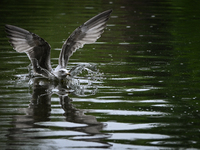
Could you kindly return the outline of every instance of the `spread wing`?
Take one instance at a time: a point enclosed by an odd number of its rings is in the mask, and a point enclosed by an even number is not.
[[[30,59],[33,66],[33,71],[34,69],[35,73],[42,75],[46,77],[49,77],[50,73],[52,70],[50,63],[50,46],[45,40],[41,38],[37,35],[26,30],[12,25],[5,25],[7,36],[10,40],[9,41],[13,47],[16,51],[21,53],[24,52],[28,55],[29,59]]]
[[[111,14],[112,10],[107,10],[97,15],[90,19],[82,25],[75,30],[69,37],[65,42],[62,47],[62,49],[59,58],[59,68],[66,68],[69,58],[76,50],[83,47],[85,43],[86,44],[90,44],[93,43],[100,37],[103,32],[104,28],[106,27],[106,23],[109,18],[110,14]]]

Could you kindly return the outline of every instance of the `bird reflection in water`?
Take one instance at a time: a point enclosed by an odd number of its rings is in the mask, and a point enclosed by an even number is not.
[[[42,132],[35,135],[31,133],[36,129],[39,128],[45,129],[49,129],[49,126],[45,126],[39,123],[42,122],[49,122],[54,123],[52,117],[55,117],[54,114],[51,114],[52,110],[50,109],[56,107],[51,104],[52,94],[55,98],[55,94],[60,100],[60,106],[64,111],[63,115],[65,119],[61,122],[68,122],[76,124],[83,124],[83,126],[73,126],[67,127],[62,126],[62,131],[65,130],[77,132],[84,133],[84,136],[78,136],[74,137],[74,140],[79,139],[77,140],[81,140],[94,141],[100,143],[107,147],[110,147],[110,144],[101,141],[111,136],[110,135],[101,133],[101,131],[105,125],[102,123],[97,121],[96,117],[91,115],[84,115],[85,110],[79,109],[73,104],[73,100],[69,95],[76,95],[81,96],[81,94],[84,94],[84,98],[86,96],[84,92],[86,90],[88,95],[94,95],[97,91],[97,85],[92,86],[92,81],[87,81],[91,84],[85,85],[87,84],[81,85],[81,84],[79,79],[72,78],[63,84],[58,82],[54,82],[44,78],[31,78],[32,95],[29,107],[24,109],[19,109],[24,113],[25,111],[26,115],[20,115],[14,116],[13,124],[15,127],[11,130],[9,136],[13,138],[13,136],[18,140],[29,140],[33,138],[38,138]],[[79,65],[73,70],[81,70]],[[66,135],[67,138],[70,135]],[[63,116],[58,116],[61,118]],[[88,136],[90,138],[85,138]]]
[[[79,127],[77,130],[84,132],[93,134],[100,133],[100,129],[101,131],[103,127],[103,124],[97,121],[95,116],[90,115],[86,115],[84,114],[84,110],[79,109],[74,106],[72,102],[73,100],[69,96],[70,94],[79,93],[79,94],[84,92],[82,91],[85,87],[84,88],[77,84],[77,85],[72,84],[72,82],[76,79],[69,80],[68,84],[57,84],[52,86],[52,82],[51,84],[48,83],[49,81],[39,78],[35,78],[34,80],[33,87],[33,91],[31,103],[30,102],[29,108],[30,112],[28,114],[33,113],[34,121],[38,122],[39,121],[49,121],[50,114],[51,110],[51,98],[52,94],[57,94],[60,100],[61,107],[64,111],[64,116],[66,117],[66,121],[70,122],[86,124],[89,125],[82,128]],[[90,94],[94,94],[96,90],[96,85],[93,90],[92,89]]]

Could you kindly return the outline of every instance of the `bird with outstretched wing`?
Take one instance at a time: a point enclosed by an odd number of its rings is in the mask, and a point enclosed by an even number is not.
[[[82,25],[75,29],[72,33],[64,43],[62,47],[62,49],[59,56],[58,66],[54,69],[52,69],[51,64],[50,58],[51,48],[49,44],[43,39],[37,35],[24,29],[11,25],[5,25],[6,32],[9,39],[9,41],[15,50],[20,53],[26,53],[30,60],[33,67],[33,71],[37,74],[47,78],[51,78],[62,79],[66,78],[67,75],[70,75],[69,71],[66,68],[70,57],[77,49],[81,48],[86,44],[90,44],[95,42],[101,35],[102,34],[110,15],[112,11],[113,10],[107,10],[93,17],[87,21]]]

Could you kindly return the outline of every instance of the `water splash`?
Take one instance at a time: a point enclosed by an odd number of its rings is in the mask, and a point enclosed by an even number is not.
[[[82,63],[80,64],[79,64],[71,69],[70,72],[71,76],[74,77],[78,76],[79,74],[79,76],[84,75],[86,77],[90,77],[90,79],[95,79],[93,80],[98,79],[100,79],[97,77],[100,77],[102,75],[96,67],[95,65],[88,63]]]
[[[94,64],[86,63],[82,63],[77,65],[70,70],[70,75],[72,76],[67,76],[66,81],[62,82],[60,82],[53,80],[48,79],[40,76],[36,76],[34,75],[30,65],[27,67],[29,71],[29,74],[23,74],[15,75],[16,78],[17,76],[16,85],[21,84],[28,81],[29,88],[35,85],[45,86],[48,86],[48,90],[53,93],[55,93],[59,95],[64,95],[70,93],[72,93],[78,96],[85,97],[85,96],[94,95],[97,93],[99,84],[102,83],[103,75],[103,73],[100,73],[96,66]]]

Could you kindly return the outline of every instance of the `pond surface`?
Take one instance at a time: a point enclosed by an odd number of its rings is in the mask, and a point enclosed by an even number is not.
[[[84,149],[193,149],[200,149],[200,143],[200,39],[200,8],[200,1],[171,1],[119,0],[82,1],[74,0],[67,1],[61,0],[55,1],[51,0],[47,2],[39,0],[27,1],[1,0],[0,5],[0,87],[0,149]],[[53,67],[57,67],[59,53],[63,43],[74,29],[95,15],[107,9],[114,9],[106,28],[101,38],[94,44],[86,45],[73,54],[69,62],[68,68],[88,62],[92,68],[83,70],[81,74],[70,81],[64,90],[42,79],[28,79],[28,66],[30,62],[25,54],[14,51],[8,42],[4,29],[4,24],[12,24],[26,29],[37,34],[46,40],[51,46],[51,58]]]

